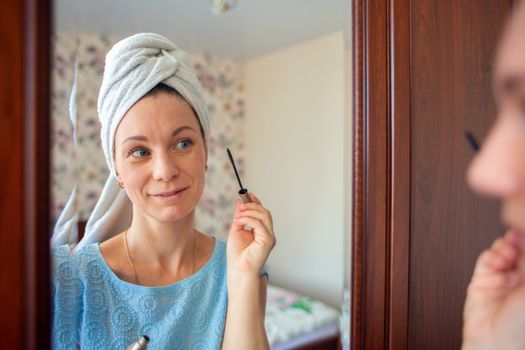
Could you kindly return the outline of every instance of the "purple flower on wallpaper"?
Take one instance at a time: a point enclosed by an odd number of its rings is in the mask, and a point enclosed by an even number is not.
[[[97,193],[93,191],[89,191],[86,195],[86,198],[89,200],[94,200],[98,198],[98,193]]]
[[[62,163],[57,166],[56,165],[55,171],[59,173],[62,173],[67,171],[67,164],[63,163]]]
[[[98,126],[98,123],[96,119],[92,117],[86,119],[85,124],[86,126],[93,127]]]
[[[208,140],[208,149],[211,151],[215,150],[217,147],[218,146],[216,137],[212,136],[210,136]]]
[[[198,62],[194,64],[193,67],[193,68],[195,71],[199,71],[199,72],[203,70],[203,67],[201,63]]]
[[[55,55],[54,66],[58,74],[63,78],[65,77],[66,73],[70,68],[69,62],[67,62],[65,58],[61,55],[57,54],[59,55]]]
[[[214,93],[217,86],[217,81],[214,76],[206,74],[201,74],[197,76],[199,80],[204,89],[209,91],[212,93]]]
[[[65,152],[70,147],[70,143],[72,143],[72,138],[71,133],[67,133],[67,132],[60,128],[59,127],[54,136],[52,135],[52,143],[56,145],[61,151]]]
[[[99,73],[102,73],[103,71],[104,66],[105,62],[105,54],[104,50],[100,50],[96,47],[92,45],[88,45],[85,50],[88,55],[93,57],[91,57],[88,61],[89,66],[96,69]]]

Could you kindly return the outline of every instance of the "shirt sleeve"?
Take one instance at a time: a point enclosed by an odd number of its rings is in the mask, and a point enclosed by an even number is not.
[[[269,280],[269,275],[268,270],[266,266],[263,266],[260,271],[259,273],[259,277],[266,276],[267,280]]]
[[[52,341],[53,349],[75,349],[79,343],[79,336],[80,314],[82,294],[82,284],[78,274],[77,264],[67,245],[63,245],[52,249],[51,254],[51,266],[52,270],[51,279],[51,301]]]

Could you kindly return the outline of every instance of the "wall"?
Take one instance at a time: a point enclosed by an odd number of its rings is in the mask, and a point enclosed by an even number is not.
[[[344,49],[343,32],[338,32],[247,61],[244,70],[246,85],[246,174],[245,181],[246,187],[258,195],[272,212],[278,242],[268,262],[271,283],[296,290],[339,307],[343,285],[344,224],[343,220],[344,200],[344,71],[343,67]]]

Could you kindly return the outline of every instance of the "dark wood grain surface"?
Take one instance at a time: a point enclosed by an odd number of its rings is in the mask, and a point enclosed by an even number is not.
[[[23,9],[21,2],[8,0],[0,2],[0,74],[2,82],[0,86],[0,150],[0,162],[2,176],[0,183],[0,309],[3,315],[0,319],[0,349],[19,349],[22,345],[23,276],[23,221],[22,212],[23,202],[22,198],[23,182],[23,44],[23,26],[21,21]]]
[[[410,308],[409,340],[411,349],[456,349],[460,347],[464,297],[477,255],[504,231],[499,223],[499,208],[496,202],[478,198],[465,186],[465,173],[473,154],[464,139],[463,130],[471,130],[482,139],[497,114],[491,92],[491,69],[497,41],[511,5],[509,0],[478,1],[462,0],[448,1],[436,0],[412,0],[411,5],[410,74],[412,181],[411,192],[410,291]]]
[[[49,113],[49,98],[50,2],[46,0],[36,0],[16,1],[8,0],[0,2],[0,96],[0,159],[2,179],[0,183],[0,309],[2,313],[0,320],[0,349],[49,349],[50,330],[49,305]]]
[[[47,0],[25,0],[24,17],[24,180],[24,324],[24,349],[46,349],[50,347],[50,285],[49,270],[50,206],[50,111],[51,23],[51,2]]]
[[[501,231],[498,202],[472,195],[465,182],[465,172],[473,154],[463,135],[464,130],[470,130],[482,140],[497,113],[491,95],[491,72],[496,43],[511,5],[511,0],[470,1],[466,0],[354,0],[354,173],[352,295],[352,349],[449,349],[460,348],[462,312],[466,288],[477,256]]]
[[[387,180],[388,162],[384,156],[387,152],[388,109],[385,103],[387,99],[388,67],[387,28],[387,2],[382,0],[354,1],[354,109],[354,181],[353,192],[354,202],[353,206],[352,289],[352,318],[351,343],[352,348],[383,349],[385,338],[385,312],[386,270]]]

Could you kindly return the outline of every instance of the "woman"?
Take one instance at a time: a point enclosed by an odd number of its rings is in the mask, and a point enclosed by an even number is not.
[[[68,246],[58,243],[71,243],[71,234],[57,226],[55,237],[54,313],[53,338],[55,348],[102,348],[123,349],[144,334],[150,337],[150,349],[251,349],[268,348],[264,325],[264,315],[266,292],[266,275],[262,269],[269,253],[275,244],[271,214],[252,193],[252,203],[243,204],[238,200],[227,244],[194,229],[195,208],[204,190],[207,155],[206,140],[209,131],[206,109],[198,82],[190,68],[186,55],[164,37],[154,34],[137,34],[116,44],[108,54],[98,107],[102,128],[101,135],[103,148],[111,173],[98,203],[86,226],[86,235],[70,255]]]
[[[502,219],[508,227],[508,231],[503,237],[496,240],[478,259],[472,279],[468,289],[464,312],[463,341],[463,349],[525,349],[525,147],[525,40],[525,5],[522,1],[517,7],[510,22],[498,52],[494,74],[494,84],[499,113],[496,121],[478,156],[474,160],[469,170],[468,179],[470,184],[476,191],[501,198],[502,202]]]

